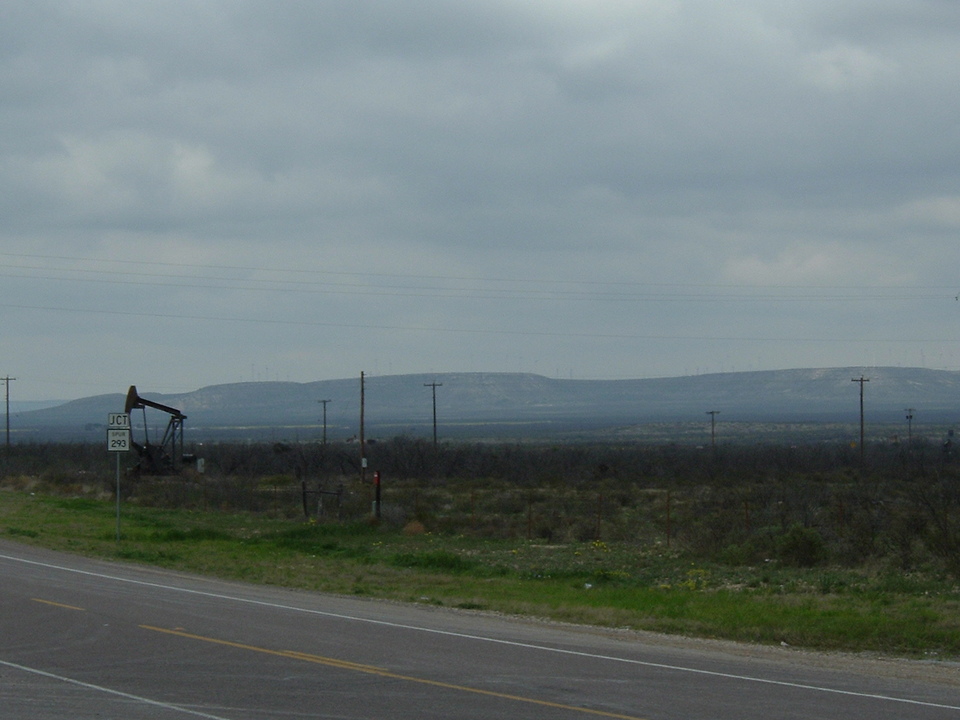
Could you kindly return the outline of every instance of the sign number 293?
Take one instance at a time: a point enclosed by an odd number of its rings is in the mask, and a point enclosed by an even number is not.
[[[113,452],[125,452],[130,450],[130,422],[129,415],[125,413],[112,413],[108,415],[107,446],[108,451]]]

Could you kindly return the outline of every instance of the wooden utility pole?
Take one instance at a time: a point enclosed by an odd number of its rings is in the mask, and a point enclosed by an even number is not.
[[[365,454],[364,419],[365,399],[364,372],[361,370],[360,383],[360,421],[359,434],[360,456],[360,473],[361,487],[365,486],[366,459]]]
[[[322,444],[326,447],[327,441],[327,403],[331,401],[328,399],[324,399],[322,400],[318,400],[318,403],[322,403],[323,409],[323,419],[322,417],[323,427]]]
[[[431,383],[424,383],[424,387],[432,387],[433,411],[433,444],[436,449],[437,443],[437,424],[436,401],[436,388],[442,386],[442,383],[433,382]]]
[[[0,379],[5,383],[6,395],[6,447],[9,452],[11,442],[10,433],[10,410],[9,406],[10,398],[10,382],[18,379],[8,376]]]
[[[711,416],[711,444],[712,452],[716,452],[715,432],[716,416],[720,411],[712,410],[705,413]]]
[[[863,472],[864,466],[864,384],[870,380],[861,375],[861,378],[853,378],[851,382],[857,382],[860,384],[859,395],[860,417],[860,459],[861,473]]]

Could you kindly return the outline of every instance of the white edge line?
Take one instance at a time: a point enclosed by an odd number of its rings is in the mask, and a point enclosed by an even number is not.
[[[210,720],[229,720],[222,717],[159,701],[97,685],[11,662],[0,660],[0,664],[7,667],[85,688],[149,705],[192,715]]]
[[[252,605],[390,627],[401,629],[560,654],[622,663],[653,668],[819,692],[920,706],[953,710],[960,710],[960,705],[956,706],[884,695],[859,692],[799,683],[701,669],[591,653],[455,632],[299,607],[140,580],[131,579],[0,554],[0,560],[6,560],[113,581]]]

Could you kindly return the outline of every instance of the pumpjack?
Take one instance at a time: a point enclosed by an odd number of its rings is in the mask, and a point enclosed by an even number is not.
[[[186,459],[183,452],[183,422],[187,417],[178,409],[140,397],[135,386],[130,386],[125,403],[125,411],[128,415],[133,409],[143,409],[144,442],[141,444],[131,439],[131,445],[140,457],[135,472],[146,475],[166,475],[178,473],[180,462]],[[147,407],[166,412],[170,417],[163,438],[159,444],[150,443],[146,411]]]

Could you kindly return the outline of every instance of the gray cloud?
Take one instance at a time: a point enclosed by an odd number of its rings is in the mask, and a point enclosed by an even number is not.
[[[9,346],[0,369],[22,377],[21,394],[70,397],[132,383],[167,390],[262,376],[307,380],[371,371],[520,370],[580,377],[618,377],[808,365],[922,364],[955,368],[956,231],[959,224],[957,97],[960,11],[950,2],[642,2],[564,2],[210,2],[206,3],[12,2],[0,8],[0,267]]]

